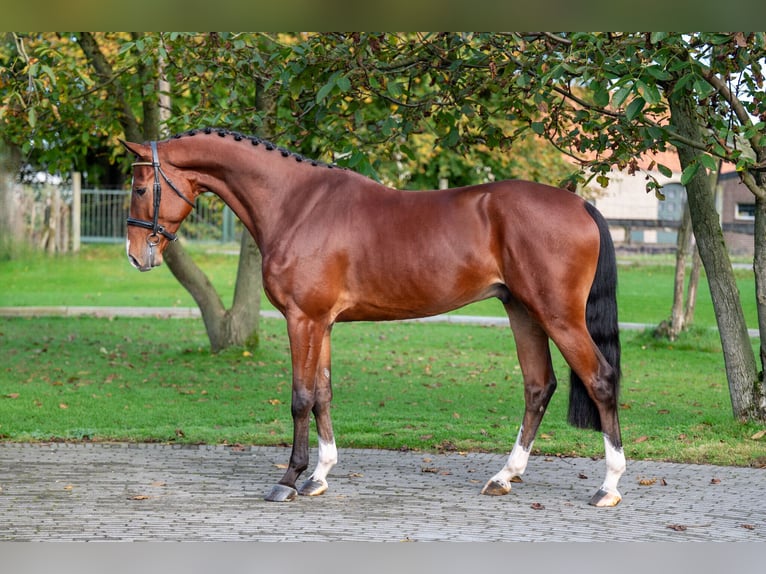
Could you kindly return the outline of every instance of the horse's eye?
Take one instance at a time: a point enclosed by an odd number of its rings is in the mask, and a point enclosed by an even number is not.
[[[146,189],[145,187],[142,187],[138,188],[134,188],[135,193],[140,196],[142,196],[146,193]]]

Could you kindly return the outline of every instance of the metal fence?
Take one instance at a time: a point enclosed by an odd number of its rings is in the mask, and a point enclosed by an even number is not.
[[[121,242],[125,240],[126,228],[130,196],[127,190],[81,189],[80,228],[80,241],[85,242]],[[233,241],[237,232],[241,231],[241,226],[231,210],[217,197],[210,195],[203,195],[197,199],[196,208],[183,223],[178,236],[197,241],[217,241],[224,242]]]

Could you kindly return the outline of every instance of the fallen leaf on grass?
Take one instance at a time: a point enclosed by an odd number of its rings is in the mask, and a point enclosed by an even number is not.
[[[531,508],[535,510],[544,510],[545,508],[545,506],[543,504],[535,502],[530,505],[530,509]]]
[[[281,469],[286,469],[288,468],[288,464],[281,463],[278,463],[274,464],[275,467]]]
[[[151,496],[145,495],[136,495],[129,498],[131,500],[147,500],[151,498]]]
[[[640,443],[644,442],[650,439],[649,438],[646,434],[635,439],[633,442],[637,444]]]
[[[716,485],[721,483],[721,480],[717,478],[712,478],[710,482],[710,484]]]
[[[682,532],[687,530],[687,526],[680,524],[670,524],[672,525],[667,525],[667,528],[678,532]]]
[[[59,406],[60,409],[67,409],[69,408],[67,404],[65,403],[60,403]]]
[[[162,481],[156,481],[152,483],[151,486],[156,487],[164,487],[167,485],[166,482]]]
[[[588,479],[588,476],[582,473],[579,473],[578,476],[579,479]]]
[[[19,393],[10,393],[5,395],[4,394],[5,398],[14,399],[18,398],[20,396]]]
[[[741,527],[748,530],[754,530],[755,528],[755,526],[751,524],[741,524]]]
[[[752,435],[751,438],[753,440],[759,440],[766,436],[766,429],[759,431]],[[14,398],[16,397],[11,397]]]
[[[638,481],[639,485],[644,486],[649,486],[653,485],[657,482],[657,478],[643,478]]]

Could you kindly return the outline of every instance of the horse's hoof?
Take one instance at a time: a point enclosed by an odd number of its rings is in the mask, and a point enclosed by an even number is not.
[[[590,505],[598,507],[615,507],[621,500],[621,496],[617,491],[611,492],[607,491],[602,488],[595,493],[589,502]]]
[[[315,480],[310,478],[303,483],[298,492],[302,496],[318,496],[322,494],[328,490],[328,483],[324,481]]]
[[[264,498],[264,500],[274,502],[288,502],[294,500],[298,494],[295,488],[280,484],[276,484]]]
[[[482,495],[497,496],[506,495],[511,491],[511,487],[510,483],[502,483],[498,481],[490,479],[483,488],[481,492]]]

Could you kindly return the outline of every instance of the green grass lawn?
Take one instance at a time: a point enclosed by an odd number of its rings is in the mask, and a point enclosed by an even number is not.
[[[212,356],[201,320],[166,320],[70,318],[0,319],[0,439],[16,441],[65,439],[264,444],[282,444],[291,442],[290,365],[284,321],[262,320],[261,346],[253,355],[236,349]],[[399,449],[509,451],[524,412],[522,380],[509,329],[460,325],[391,323],[362,323],[336,325],[333,337],[333,414],[339,446]],[[766,465],[766,438],[755,439],[762,427],[733,420],[721,353],[706,285],[700,287],[696,329],[672,345],[640,332],[623,332],[623,380],[620,407],[626,454],[631,458],[746,465]],[[164,267],[142,275],[127,265],[122,246],[86,246],[80,254],[53,258],[38,256],[0,263],[0,305],[106,305],[193,306],[193,302]],[[670,305],[673,271],[671,259],[635,259],[620,266],[620,320],[655,324],[666,317]],[[571,428],[566,424],[567,370],[561,357],[554,354],[560,387],[542,424],[534,449],[547,454],[602,456],[603,444],[600,434]],[[233,290],[237,258],[195,246],[193,252],[227,302]],[[751,270],[737,272],[749,323],[756,327]],[[491,300],[462,310],[470,314],[502,315],[500,303]]]
[[[70,318],[15,318],[0,321],[3,364],[0,373],[0,438],[15,441],[66,439],[265,444],[282,444],[291,442],[290,367],[284,321],[263,320],[261,346],[254,354],[237,350],[211,355],[201,321],[188,319],[171,320]],[[334,329],[333,412],[339,447],[358,447],[505,451],[509,450],[523,414],[523,382],[509,331],[505,328],[397,323],[340,324]],[[727,464],[766,464],[766,441],[752,439],[759,426],[733,421],[720,350],[710,333],[697,333],[672,346],[635,331],[623,335],[624,375],[620,405],[627,457]],[[598,456],[604,453],[599,433],[570,428],[566,423],[567,370],[557,354],[556,365],[562,388],[554,397],[535,446],[537,452],[564,455]]]

